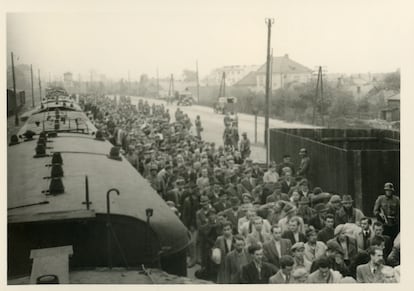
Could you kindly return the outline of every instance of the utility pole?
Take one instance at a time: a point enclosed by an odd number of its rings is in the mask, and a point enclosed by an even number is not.
[[[33,76],[32,63],[30,67],[31,77],[31,82],[32,98],[32,105],[33,109],[35,107],[34,94],[34,87],[33,80]]]
[[[266,18],[265,21],[268,27],[267,53],[266,75],[266,86],[265,91],[266,95],[265,104],[265,131],[266,159],[266,164],[268,168],[269,166],[269,113],[270,85],[270,71],[271,57],[270,53],[271,35],[271,27],[274,22],[274,18]]]
[[[19,124],[18,113],[17,94],[16,87],[15,74],[14,63],[14,59],[13,52],[11,52],[11,56],[12,70],[13,86],[14,94],[14,109],[15,121],[15,125],[18,126]]]
[[[313,116],[313,120],[312,123],[315,124],[316,120],[316,111],[321,111],[319,112],[321,119],[322,126],[324,126],[324,109],[323,90],[323,79],[322,68],[320,65],[318,69],[318,74],[316,88],[316,92],[314,100]],[[320,101],[320,109],[318,110],[318,104]]]
[[[196,60],[196,73],[197,89],[197,102],[199,105],[199,77],[198,64],[198,60]]]
[[[40,69],[38,69],[38,73],[39,85],[39,97],[41,103],[42,101],[42,93],[41,82]]]

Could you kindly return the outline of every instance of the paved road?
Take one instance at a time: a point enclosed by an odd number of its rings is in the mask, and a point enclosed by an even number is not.
[[[178,106],[183,111],[188,114],[193,123],[193,125],[197,115],[200,115],[201,120],[204,130],[202,134],[203,139],[210,142],[215,142],[217,146],[223,144],[222,136],[224,129],[223,115],[215,113],[212,108],[204,106],[192,105],[194,106],[187,106],[167,105],[164,100],[148,99],[140,97],[131,97],[131,101],[133,104],[137,104],[139,99],[144,99],[148,100],[149,104],[164,104],[169,109],[172,119],[174,119],[174,114]],[[264,117],[258,117],[257,124],[257,144],[254,144],[255,128],[253,115],[238,113],[239,133],[246,132],[252,144],[252,149],[251,158],[259,161],[264,162],[266,158],[266,154],[264,144]],[[297,123],[291,123],[276,119],[270,119],[269,124],[271,128],[314,128],[314,126]],[[194,127],[192,129],[194,132]]]

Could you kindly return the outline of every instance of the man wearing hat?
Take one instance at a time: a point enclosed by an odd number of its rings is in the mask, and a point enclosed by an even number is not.
[[[227,219],[228,221],[232,223],[233,231],[234,234],[237,234],[237,229],[239,218],[243,217],[244,215],[239,209],[240,201],[238,197],[234,196],[230,198],[230,201],[231,207],[223,211],[223,215],[228,218]]]
[[[203,226],[208,223],[208,214],[209,212],[212,208],[210,204],[210,201],[208,197],[209,196],[203,195],[200,198],[200,202],[199,204],[201,207],[202,208],[198,210],[196,214],[196,221],[197,229],[199,229]]]
[[[341,208],[336,212],[335,219],[336,224],[355,223],[359,222],[362,217],[363,219],[364,215],[361,210],[358,209],[352,206],[353,202],[352,196],[348,195],[343,195],[342,200],[342,208]]]
[[[328,259],[329,261],[329,265],[330,269],[337,271],[344,276],[348,276],[351,274],[348,267],[345,264],[343,258],[344,254],[342,249],[336,241],[329,241],[326,246],[326,250],[325,255]],[[318,270],[320,261],[319,260],[315,260],[312,264],[310,273],[312,273]]]
[[[400,201],[398,197],[394,195],[395,191],[392,183],[386,182],[384,188],[385,194],[378,197],[375,203],[373,212],[377,219],[383,223],[384,227],[384,234],[389,235],[392,241],[400,231]]]
[[[313,226],[317,231],[321,230],[325,225],[325,218],[327,213],[327,209],[326,205],[322,203],[319,203],[314,206],[315,213],[310,220],[309,224]]]
[[[298,208],[297,215],[303,218],[305,225],[309,225],[311,221],[315,214],[315,210],[313,209],[309,206],[310,202],[308,198],[309,197],[301,197],[301,198],[298,203]]]
[[[223,141],[224,147],[230,146],[231,148],[232,144],[232,136],[233,132],[231,128],[229,123],[227,123],[226,122],[225,127],[223,134]]]
[[[293,269],[302,268],[304,268],[309,272],[311,268],[312,263],[309,261],[307,259],[304,255],[304,253],[305,247],[303,242],[297,242],[291,247],[291,251],[293,256],[294,264]]]
[[[275,183],[273,189],[273,193],[270,195],[266,197],[266,203],[276,202],[280,200],[289,201],[289,197],[286,193],[282,193],[281,191],[281,187],[280,183]]]
[[[309,178],[310,162],[310,158],[307,153],[307,151],[305,148],[301,148],[299,152],[300,162],[300,166],[299,164],[297,175],[305,178]]]
[[[211,257],[211,251],[215,243],[217,238],[220,234],[222,230],[222,226],[217,223],[217,215],[215,210],[212,207],[207,213],[207,223],[203,225],[199,228],[200,247],[201,255],[201,268],[198,272],[200,278],[204,278],[208,280],[215,281],[216,279],[218,269],[216,265],[212,262]]]
[[[292,282],[292,274],[294,262],[293,258],[289,255],[285,255],[280,258],[280,269],[274,276],[270,277],[269,282],[271,284],[288,284]]]
[[[251,193],[251,192],[256,185],[255,180],[256,179],[252,178],[252,169],[250,168],[246,168],[244,172],[245,176],[241,181],[241,184],[246,191]]]
[[[344,261],[347,266],[349,266],[352,259],[357,255],[358,251],[356,242],[355,238],[348,236],[346,226],[343,224],[339,224],[341,225],[336,226],[334,233],[335,237],[331,240],[337,242],[341,248],[344,254]]]
[[[159,193],[161,189],[157,175],[158,173],[158,168],[156,164],[152,164],[148,167],[150,168],[150,172],[148,176],[147,175],[147,179],[153,189]]]
[[[251,152],[250,147],[250,141],[247,137],[247,133],[245,132],[244,132],[242,134],[242,139],[240,142],[240,151],[243,159],[245,159],[249,157]]]
[[[213,204],[214,209],[218,212],[221,212],[231,207],[231,205],[228,200],[227,194],[220,186],[220,189],[218,193],[219,198],[217,202]]]
[[[327,209],[328,207],[327,213],[329,213],[335,216],[336,212],[341,209],[342,205],[341,203],[342,201],[340,196],[336,194],[335,194],[331,196],[327,204]]]

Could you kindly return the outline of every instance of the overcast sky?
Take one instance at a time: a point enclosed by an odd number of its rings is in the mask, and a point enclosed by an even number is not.
[[[262,65],[265,61],[267,30],[264,20],[266,16],[275,18],[272,34],[272,45],[275,56],[289,54],[290,58],[312,69],[319,65],[326,66],[328,73],[390,72],[401,66],[399,57],[402,43],[400,6],[394,1],[371,0],[359,1],[350,0],[344,1],[202,1],[172,0],[168,1],[110,1],[94,2],[107,4],[83,6],[52,6],[51,12],[41,5],[22,13],[7,13],[7,59],[9,64],[11,50],[19,57],[18,63],[31,63],[44,72],[50,72],[54,75],[69,71],[86,77],[91,69],[115,78],[127,78],[129,69],[132,79],[138,79],[142,72],[154,77],[158,66],[160,77],[181,73],[183,69],[194,69],[198,58],[200,75],[204,76],[214,68],[226,65]]]

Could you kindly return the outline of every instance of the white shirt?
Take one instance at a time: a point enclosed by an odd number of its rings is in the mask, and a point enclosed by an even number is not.
[[[228,251],[231,251],[232,250],[231,245],[232,247],[232,241],[233,239],[231,235],[230,238],[226,239],[225,240],[227,247]]]
[[[295,233],[293,233],[295,241],[298,242],[299,242],[299,233],[297,232]]]
[[[278,255],[280,258],[282,254],[281,253],[281,246],[280,241],[275,241],[275,246],[278,253]]]

